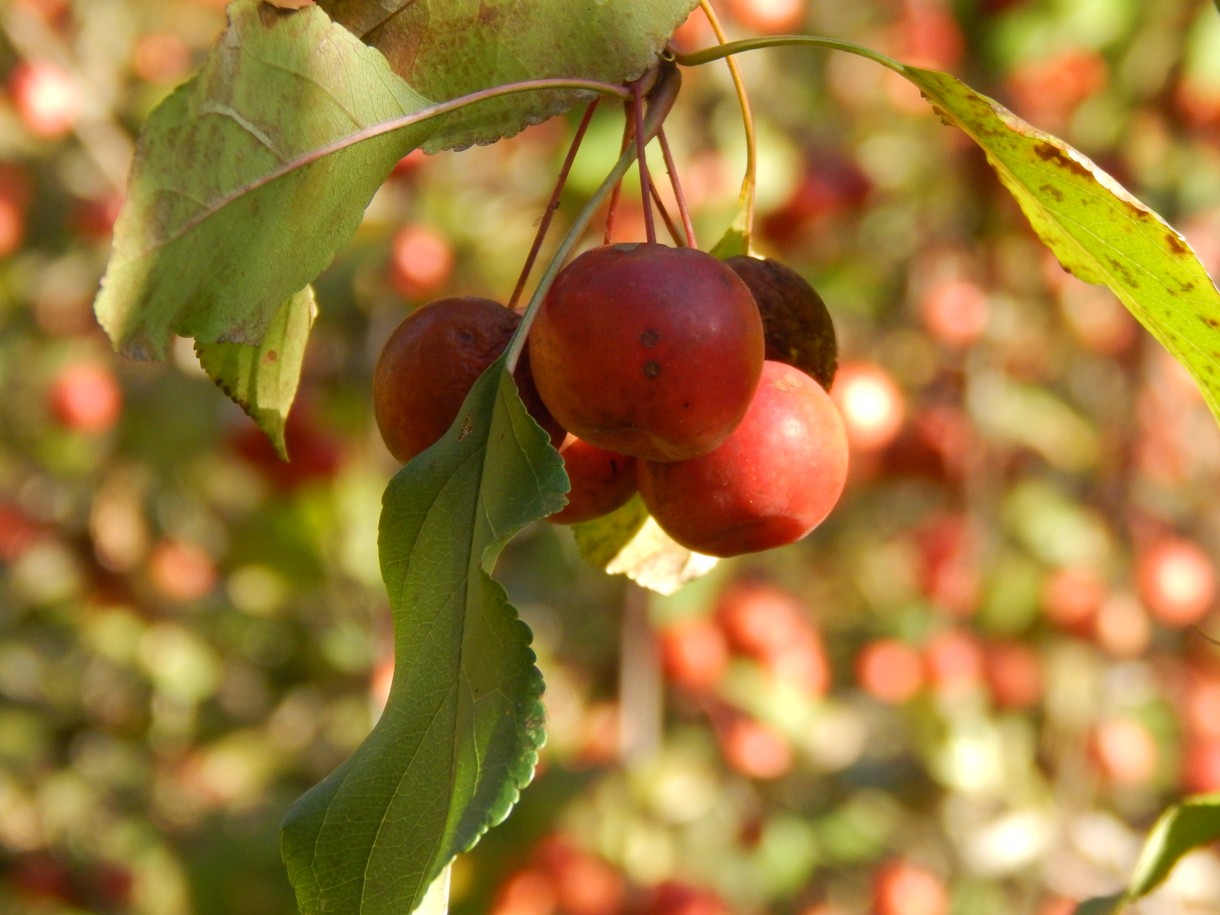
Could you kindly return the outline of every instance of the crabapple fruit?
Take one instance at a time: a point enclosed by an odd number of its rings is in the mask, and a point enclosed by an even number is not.
[[[755,298],[763,323],[766,359],[787,363],[803,371],[829,391],[837,366],[837,345],[834,327],[829,313],[821,297],[800,274],[778,261],[742,255],[728,258],[724,261],[745,283]]]
[[[607,514],[625,504],[637,491],[635,458],[606,450],[569,434],[559,449],[570,483],[567,506],[547,519],[553,523],[570,524],[587,521]]]
[[[790,544],[804,537],[826,518],[841,494],[847,477],[848,447],[844,425],[827,392],[803,372],[782,362],[766,361],[758,389],[744,418],[721,446],[706,455],[679,462],[642,461],[637,469],[642,499],[659,525],[678,543],[699,553],[724,557]]]
[[[390,335],[378,359],[373,378],[373,402],[375,418],[385,444],[393,456],[404,463],[439,440],[451,426],[474,382],[504,351],[520,321],[520,315],[490,299],[471,296],[457,296],[434,301],[410,313]],[[524,357],[514,374],[523,403],[557,446],[565,434],[539,400]]]
[[[654,461],[678,461],[705,454],[724,441],[744,416],[759,380],[764,349],[762,322],[752,295],[735,273],[714,256],[691,248],[675,248],[649,243],[607,245],[584,252],[561,271],[542,302],[530,332],[533,374],[544,403],[562,426],[588,442],[616,452]]]

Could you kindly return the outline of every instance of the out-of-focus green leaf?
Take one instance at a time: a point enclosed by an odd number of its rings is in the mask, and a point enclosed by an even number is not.
[[[1126,904],[1126,897],[1124,893],[1110,896],[1100,897],[1084,901],[1076,907],[1074,915],[1118,915],[1124,908]]]
[[[662,594],[672,594],[685,584],[708,573],[717,564],[715,558],[695,553],[674,542],[649,514],[638,494],[623,507],[604,517],[572,526],[583,559],[610,574],[622,574],[644,587]]]
[[[561,459],[522,405],[503,356],[480,377],[444,439],[406,464],[386,490],[380,529],[380,558],[395,621],[395,672],[387,706],[374,730],[341,767],[304,795],[289,812],[283,826],[283,852],[302,912],[401,913],[415,911],[449,863],[504,817],[530,779],[543,738],[542,678],[535,666],[529,631],[489,573],[501,549],[524,525],[561,508],[566,482]]]
[[[126,202],[115,227],[114,251],[95,306],[99,320],[120,352],[140,358],[164,358],[172,332],[204,341],[259,342],[281,304],[316,277],[355,231],[367,202],[393,166],[429,130],[425,124],[330,151],[332,146],[367,127],[428,107],[429,101],[393,74],[382,56],[333,23],[315,6],[294,13],[243,0],[229,5],[229,25],[201,73],[167,98],[151,115],[140,138]]]
[[[286,301],[277,312],[261,343],[257,345],[230,343],[197,344],[196,350],[200,363],[207,373],[226,394],[246,411],[273,443],[283,459],[289,459],[284,438],[285,423],[298,387],[302,362],[317,308],[312,287],[307,287]]]
[[[697,0],[558,0],[390,0],[373,4],[364,0],[320,0],[332,17],[385,54],[394,70],[421,93],[435,99],[449,99],[487,87],[528,79],[578,76],[615,83],[634,79],[646,70],[677,27],[697,5]],[[587,95],[565,90],[496,99],[442,118],[424,145],[429,150],[456,148],[493,141],[565,110]]]
[[[1180,234],[1082,154],[1055,137],[1034,128],[992,100],[980,94],[945,72],[903,66],[900,71],[918,87],[942,118],[967,132],[983,150],[990,164],[1022,208],[1037,233],[1066,269],[1085,281],[1108,286],[1144,326],[1187,368],[1199,385],[1214,415],[1220,420],[1220,294],[1198,258]]]
[[[1220,794],[1207,794],[1186,799],[1168,808],[1160,817],[1148,835],[1128,887],[1128,896],[1133,899],[1146,895],[1158,886],[1182,857],[1192,850],[1220,838]]]

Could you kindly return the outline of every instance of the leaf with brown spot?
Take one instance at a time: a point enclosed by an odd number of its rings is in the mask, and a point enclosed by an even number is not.
[[[283,459],[288,459],[284,434],[287,417],[297,391],[303,358],[317,309],[312,287],[306,287],[279,308],[261,343],[257,345],[233,343],[197,343],[195,349],[201,365],[214,382],[251,417],[272,442]]]
[[[1012,193],[1039,236],[1069,272],[1085,281],[1108,286],[1138,319],[1194,377],[1215,417],[1220,421],[1220,387],[1213,368],[1216,350],[1220,349],[1220,292],[1188,244],[1172,227],[1084,155],[1062,141],[1030,125],[993,100],[979,94],[948,73],[903,66],[898,70],[918,87],[937,113],[975,139],[1006,188]]]

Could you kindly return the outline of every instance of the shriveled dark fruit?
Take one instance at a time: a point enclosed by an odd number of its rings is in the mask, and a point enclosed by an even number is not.
[[[791,544],[807,535],[828,516],[844,488],[848,466],[848,445],[844,425],[828,393],[807,374],[779,361],[766,361],[758,390],[745,417],[723,444],[708,454],[682,462],[639,462],[637,477],[643,501],[661,528],[678,543],[699,553],[725,557]]]
[[[540,307],[529,334],[534,377],[544,402],[562,426],[582,439],[612,451],[651,460],[680,460],[706,453],[723,441],[744,415],[758,381],[763,355],[762,322],[752,296],[737,275],[717,258],[695,249],[638,243],[599,247],[581,254],[560,272]]]
[[[569,434],[559,450],[570,482],[567,505],[559,512],[548,516],[549,521],[560,524],[572,524],[592,520],[607,514],[625,504],[638,490],[636,478],[636,458],[603,449]]]
[[[374,417],[389,452],[404,463],[439,440],[452,424],[476,379],[503,353],[522,317],[493,300],[472,296],[458,296],[433,301],[410,313],[389,336],[378,359],[373,378]],[[522,358],[514,375],[523,402],[557,447],[565,433],[541,403],[526,363]]]
[[[754,296],[762,318],[765,340],[765,358],[794,366],[812,377],[824,388],[830,390],[837,367],[837,347],[835,331],[830,315],[821,297],[800,274],[778,261],[739,255],[725,259],[725,263],[741,277]]]

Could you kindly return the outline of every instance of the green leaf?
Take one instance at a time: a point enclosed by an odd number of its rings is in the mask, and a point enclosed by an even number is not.
[[[395,71],[423,94],[435,99],[449,99],[491,86],[527,79],[577,76],[614,83],[635,79],[653,62],[673,32],[698,4],[696,0],[534,0],[386,0],[320,0],[331,16],[385,54]],[[589,95],[568,90],[501,98],[444,118],[444,126],[424,144],[429,151],[492,142],[563,111]]]
[[[1121,894],[1090,899],[1079,904],[1075,909],[1074,915],[1117,915],[1125,908],[1127,900],[1126,894]]]
[[[746,232],[745,211],[743,207],[738,212],[731,225],[710,252],[713,256],[722,259],[749,254],[749,239]]]
[[[282,848],[301,911],[398,915],[415,910],[449,862],[505,816],[530,779],[543,738],[542,680],[529,645],[530,633],[489,573],[501,549],[524,525],[561,508],[567,485],[561,459],[522,405],[502,357],[479,378],[447,436],[403,467],[386,490],[380,529],[381,564],[395,622],[395,673],[386,709],[374,729],[349,760],[295,803],[283,823]]]
[[[425,136],[426,124],[329,151],[333,145],[366,127],[428,107],[428,101],[394,75],[381,55],[332,22],[316,5],[295,13],[241,0],[229,5],[229,25],[200,74],[169,96],[153,113],[141,132],[125,205],[115,226],[114,251],[95,305],[99,321],[122,353],[141,358],[165,358],[171,332],[201,340],[258,343],[282,303],[311,282],[352,235],[370,198],[396,162]]]
[[[664,532],[650,515],[638,493],[632,500],[611,514],[572,527],[580,554],[589,564],[610,574],[622,574],[644,587],[662,594],[672,594],[684,585],[710,572],[717,562],[715,558],[692,552],[676,543]]]
[[[312,287],[307,287],[292,297],[279,308],[261,343],[257,345],[230,343],[197,344],[196,352],[205,371],[227,395],[246,411],[273,443],[283,459],[288,459],[284,433],[285,423],[297,390],[303,358],[316,311]]]
[[[1194,377],[1215,417],[1220,421],[1220,292],[1182,236],[1086,157],[1057,138],[1036,129],[989,98],[980,95],[949,74],[912,67],[901,67],[900,72],[917,85],[943,119],[961,128],[976,141],[1037,232],[1066,269],[1085,281],[1108,286],[1135,316]]]
[[[1127,892],[1129,898],[1136,899],[1149,893],[1163,881],[1180,859],[1190,851],[1220,838],[1220,794],[1207,794],[1186,799],[1168,808],[1160,817],[1148,835],[1133,873]]]

